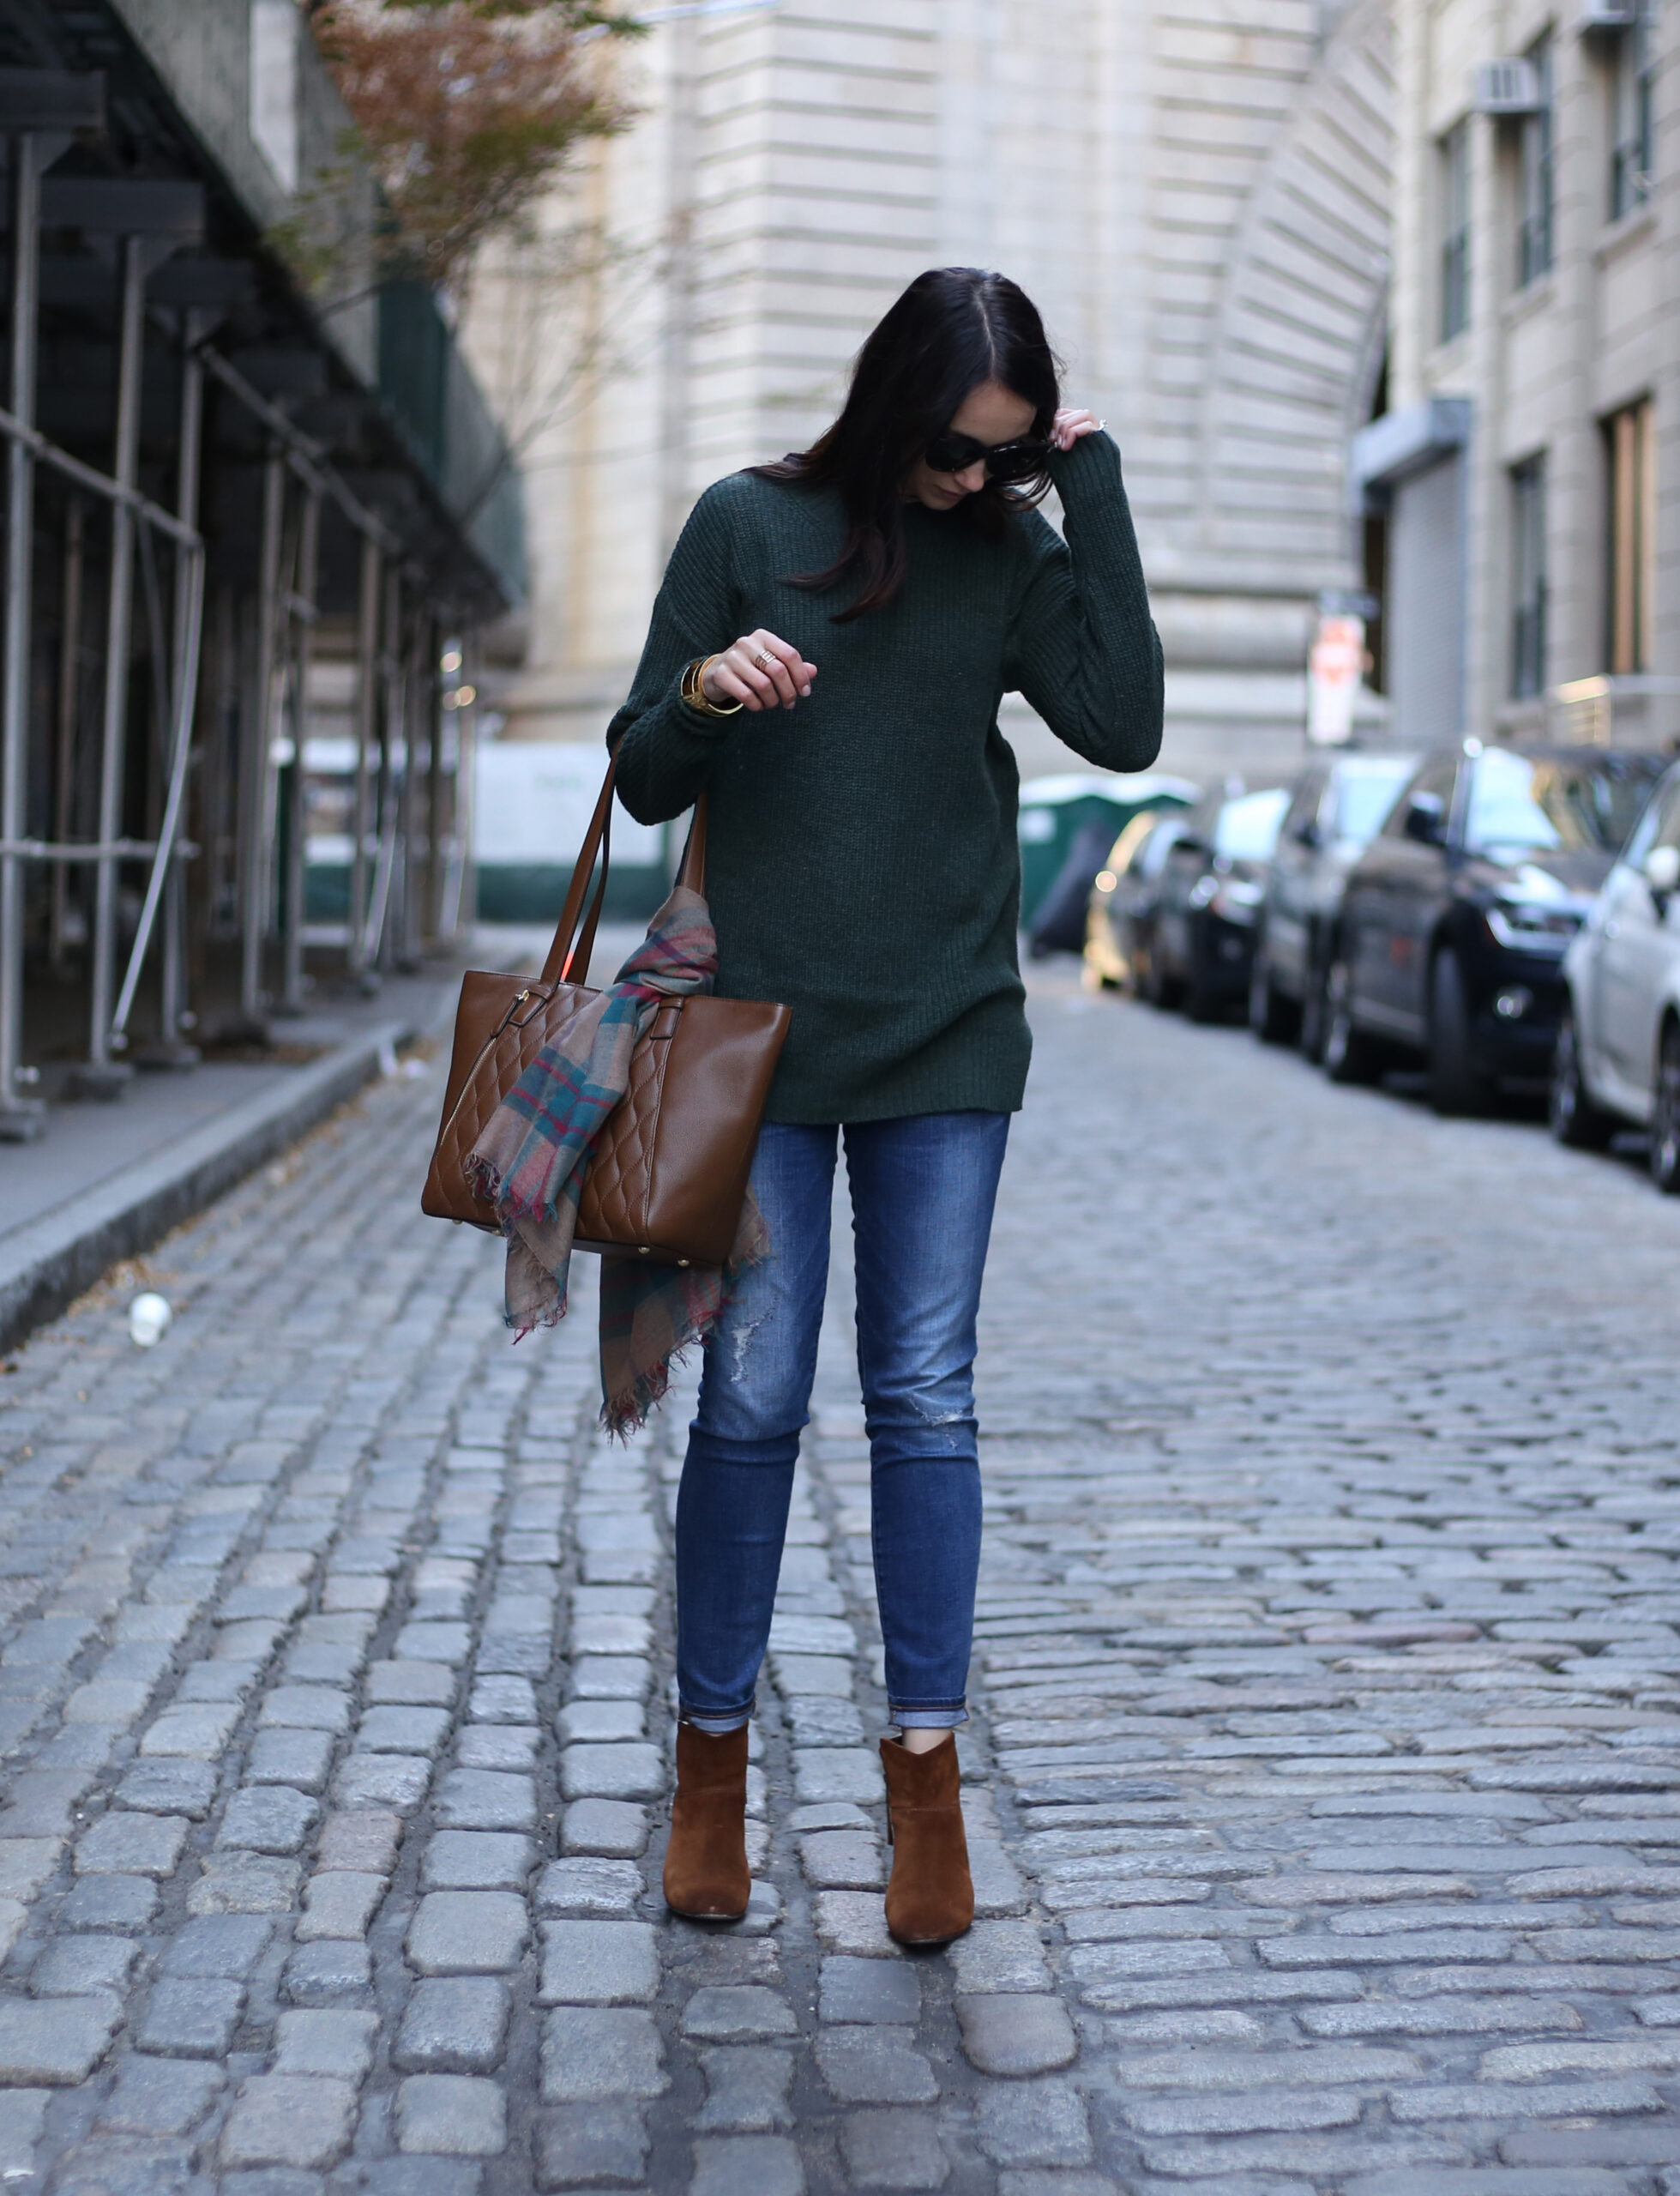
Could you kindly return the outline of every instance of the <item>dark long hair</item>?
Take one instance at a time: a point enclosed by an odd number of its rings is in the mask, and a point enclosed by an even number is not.
[[[838,487],[847,526],[840,553],[826,570],[796,576],[792,583],[816,592],[855,579],[856,596],[833,620],[846,623],[891,601],[903,587],[906,568],[901,497],[906,476],[929,442],[942,433],[972,389],[994,381],[1033,406],[1033,436],[1047,437],[1059,400],[1057,367],[1037,309],[1016,284],[999,273],[947,267],[922,273],[909,285],[867,338],[857,359],[846,404],[832,426],[808,450],[750,469],[762,478],[803,487]],[[993,482],[967,497],[952,515],[991,540],[1001,537],[1011,512],[1039,501],[1051,486],[1047,472],[1012,486]]]

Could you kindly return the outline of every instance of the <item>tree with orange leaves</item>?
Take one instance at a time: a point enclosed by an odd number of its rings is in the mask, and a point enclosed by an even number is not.
[[[610,42],[638,33],[635,20],[585,0],[309,0],[310,24],[357,126],[360,147],[379,178],[392,222],[385,272],[404,272],[459,293],[485,238],[513,229],[587,141],[617,133],[634,118],[610,81]]]

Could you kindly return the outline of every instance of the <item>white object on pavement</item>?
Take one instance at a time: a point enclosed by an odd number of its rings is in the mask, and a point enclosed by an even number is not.
[[[173,1320],[172,1307],[167,1300],[157,1293],[148,1291],[135,1296],[129,1308],[129,1323],[131,1339],[138,1347],[149,1348],[160,1342]]]

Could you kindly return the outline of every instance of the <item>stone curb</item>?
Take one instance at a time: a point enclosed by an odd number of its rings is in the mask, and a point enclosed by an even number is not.
[[[409,1019],[383,1022],[189,1132],[178,1143],[73,1197],[0,1244],[0,1351],[9,1350],[79,1296],[117,1261],[137,1255],[300,1137],[379,1076],[382,1051],[401,1045],[419,1033]]]

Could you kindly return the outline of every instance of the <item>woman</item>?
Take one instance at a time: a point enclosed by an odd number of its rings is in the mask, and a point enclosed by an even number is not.
[[[1068,745],[1105,769],[1145,768],[1159,748],[1163,672],[1115,447],[1088,412],[1060,409],[1056,365],[1035,307],[1003,275],[948,268],[918,276],[865,341],[840,418],[808,452],[721,480],[702,496],[671,558],[632,693],[609,729],[625,807],[647,824],[674,817],[709,793],[708,896],[720,949],[719,995],[787,1001],[792,1018],[751,1176],[770,1240],[708,1342],[677,1507],[678,1777],[664,1887],[674,1910],[710,1919],[740,1915],[750,1891],[744,1841],[747,1727],[770,1625],[799,1435],[806,1422],[828,1270],[833,1175],[843,1132],[855,1225],[858,1351],[871,1455],[873,1552],[893,1734],[881,1741],[894,1851],[886,1922],[901,1942],[941,1942],[967,1928],[972,1911],[953,1730],[963,1722],[982,1517],[972,1381],[978,1295],[1009,1114],[1021,1105],[1030,1047],[1018,966],[1017,769],[997,723],[1002,695],[1019,690]],[[1065,544],[1033,506],[1053,482],[1067,514]]]

